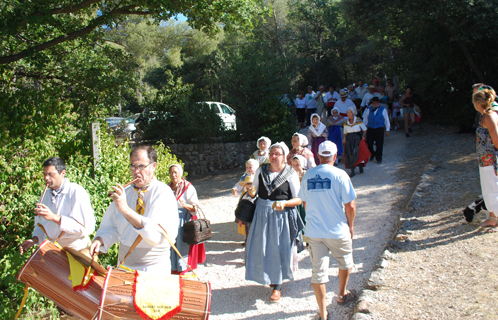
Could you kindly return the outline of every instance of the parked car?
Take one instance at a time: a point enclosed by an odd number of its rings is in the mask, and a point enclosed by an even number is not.
[[[138,113],[133,115],[132,115],[122,119],[117,125],[115,130],[115,134],[117,137],[121,137],[127,139],[133,140],[135,138],[132,134],[136,131],[135,122],[140,114]]]
[[[236,130],[236,119],[235,112],[232,108],[227,105],[220,102],[201,102],[208,104],[212,110],[213,110],[219,115],[223,122],[226,128],[232,130]]]
[[[114,130],[118,126],[121,121],[125,119],[126,118],[120,117],[110,117],[105,119],[109,128]]]

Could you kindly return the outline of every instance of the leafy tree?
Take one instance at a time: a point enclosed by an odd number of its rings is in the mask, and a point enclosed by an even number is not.
[[[112,27],[118,24],[128,16],[147,16],[157,23],[168,20],[181,13],[185,15],[190,26],[200,29],[208,33],[213,33],[219,30],[219,23],[223,24],[224,28],[235,28],[246,27],[251,28],[254,15],[264,11],[256,0],[191,0],[176,2],[163,0],[157,1],[131,0],[127,1],[97,0],[82,0],[76,3],[62,0],[25,2],[21,1],[7,2],[2,2],[0,9],[2,13],[0,28],[1,53],[0,64],[5,64],[14,62],[27,57],[34,62],[43,57],[44,51],[58,46],[63,43],[81,38],[90,39],[93,31],[103,26]]]

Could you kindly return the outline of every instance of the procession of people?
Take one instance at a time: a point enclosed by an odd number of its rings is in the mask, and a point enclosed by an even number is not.
[[[354,103],[348,103],[344,113],[341,109],[347,98],[344,90],[325,119],[326,112],[312,113],[307,136],[297,132],[290,138],[292,150],[283,142],[272,143],[268,137],[261,136],[256,143],[257,149],[246,162],[246,170],[232,189],[234,197],[241,193],[240,200],[249,199],[255,204],[251,223],[243,223],[245,236],[245,280],[269,286],[268,302],[278,303],[285,292],[281,286],[287,280],[292,281],[297,267],[298,253],[308,249],[312,267],[310,277],[319,311],[317,319],[328,319],[325,283],[329,281],[329,253],[337,260],[339,285],[336,304],[342,305],[357,299],[357,291],[346,289],[354,262],[352,245],[356,212],[356,194],[351,180],[358,166],[361,174],[370,159],[382,164],[384,138],[390,135],[390,112],[387,102],[384,107],[376,94],[366,101],[367,93],[363,95],[364,109],[362,115]],[[183,240],[184,224],[198,218],[199,201],[195,187],[185,179],[182,164],[172,164],[169,168],[170,183],[166,184],[156,178],[155,173],[158,164],[156,151],[151,146],[139,146],[132,149],[129,160],[130,173],[134,182],[127,186],[117,184],[109,194],[112,201],[97,227],[89,195],[85,189],[65,177],[67,169],[63,159],[55,157],[47,159],[42,166],[47,189],[35,207],[35,224],[32,237],[24,241],[20,248],[21,254],[46,239],[54,240],[63,247],[77,250],[88,249],[90,257],[106,251],[119,242],[118,267],[153,274],[168,274],[183,275],[204,262],[206,255],[204,243],[192,245]],[[498,138],[496,93],[490,86],[482,85],[475,89],[472,97],[475,108],[481,115],[477,135],[477,146],[483,195],[491,215],[482,225],[492,232],[498,229],[495,206],[498,193],[496,189],[497,163],[492,161],[497,155]],[[338,168],[338,156],[343,156],[346,168],[352,170],[349,174]],[[411,108],[413,100],[408,90],[401,102]],[[395,99],[390,102],[396,108]]]

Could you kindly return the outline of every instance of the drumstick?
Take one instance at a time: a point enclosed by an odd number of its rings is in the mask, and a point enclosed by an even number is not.
[[[139,179],[140,178],[136,178],[131,181],[125,184],[123,187],[124,188],[128,187],[130,185]],[[111,196],[114,191],[109,191],[108,196]]]
[[[37,224],[46,235],[49,240],[50,240],[51,242],[52,238],[50,238],[46,230],[42,224],[41,223],[37,223]]]
[[[96,256],[95,252],[92,256],[92,259],[85,274],[84,280],[87,281],[88,278],[91,270],[92,264],[95,263],[96,260],[95,260],[97,256]]]
[[[128,252],[123,259],[119,264],[117,267],[118,267],[124,263],[124,262],[141,241],[142,240],[142,236],[140,235],[139,234],[130,248]]]

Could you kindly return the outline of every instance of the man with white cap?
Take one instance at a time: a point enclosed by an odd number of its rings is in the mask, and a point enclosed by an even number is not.
[[[354,290],[349,291],[346,289],[353,264],[352,249],[352,239],[354,235],[354,221],[356,213],[355,199],[356,195],[349,177],[345,171],[334,167],[337,150],[336,145],[330,141],[326,141],[320,144],[318,153],[320,158],[321,164],[307,171],[302,180],[299,195],[303,202],[306,212],[306,234],[308,238],[310,256],[312,263],[312,282],[315,295],[320,311],[320,319],[328,319],[326,296],[326,282],[328,282],[329,250],[337,261],[339,269],[339,294],[337,300],[337,304],[345,304],[357,298]]]

